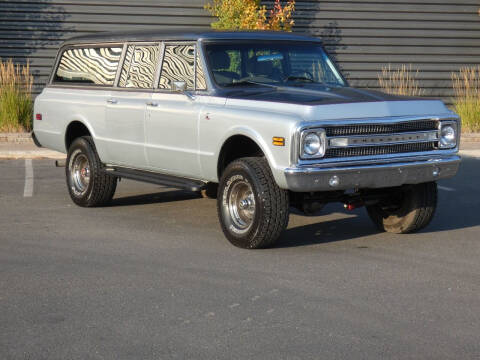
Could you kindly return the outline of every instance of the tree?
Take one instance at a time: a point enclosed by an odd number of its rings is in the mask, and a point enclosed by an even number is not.
[[[268,12],[265,6],[260,4],[260,0],[212,0],[212,2],[205,5],[205,9],[219,20],[211,24],[212,28],[224,30],[263,30],[286,31],[291,31],[295,21],[291,18],[295,8],[295,0],[288,0],[283,7],[280,0],[275,0],[273,8]]]

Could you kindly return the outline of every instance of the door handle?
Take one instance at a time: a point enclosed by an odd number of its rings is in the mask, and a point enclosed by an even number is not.
[[[157,107],[158,105],[158,103],[154,102],[147,102],[146,105],[148,106]]]
[[[109,99],[108,98],[107,103],[112,104],[117,104],[118,102],[118,100],[116,99]]]

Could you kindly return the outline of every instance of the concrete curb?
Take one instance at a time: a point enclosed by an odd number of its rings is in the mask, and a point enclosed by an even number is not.
[[[17,150],[19,151],[14,150],[0,151],[0,160],[28,159],[65,159],[67,155],[55,151],[43,149],[39,148],[38,150]]]
[[[30,133],[26,133],[22,132],[20,133],[0,133],[0,143],[4,143],[23,144],[30,143],[34,144]]]
[[[0,160],[7,160],[30,159],[49,159],[60,160],[66,158],[66,154],[61,153],[49,150],[40,150],[20,151],[0,151]],[[480,149],[465,149],[459,151],[459,155],[462,156],[480,158]]]
[[[480,133],[462,133],[461,136],[461,142],[470,143],[480,143]]]
[[[471,157],[480,159],[480,148],[478,149],[467,149],[461,150],[459,151],[459,155],[463,157]]]
[[[30,133],[0,133],[0,143],[19,144],[34,144]],[[461,143],[478,143],[480,149],[480,133],[462,133],[461,138]]]
[[[45,150],[41,149],[35,150],[21,150],[17,151],[13,150],[4,151],[0,150],[0,160],[30,159],[53,159],[57,160],[66,158],[66,154],[65,154],[50,150]],[[480,147],[476,149],[461,149],[458,154],[461,156],[480,158]]]

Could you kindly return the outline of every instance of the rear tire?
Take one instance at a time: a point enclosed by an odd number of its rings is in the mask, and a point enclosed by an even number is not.
[[[116,189],[117,182],[117,178],[110,175],[104,172],[102,163],[99,158],[93,141],[90,136],[84,136],[74,140],[68,151],[66,166],[66,178],[68,190],[72,200],[76,204],[83,207],[94,207],[106,205],[112,199]]]
[[[274,179],[269,166],[265,158],[248,157],[237,160],[229,164],[222,175],[219,186],[217,200],[217,210],[222,229],[228,240],[237,247],[250,249],[265,248],[273,245],[288,224],[289,214],[289,199],[287,191],[279,188]]]
[[[367,211],[374,224],[382,231],[394,233],[409,233],[419,231],[428,225],[431,221],[435,213],[437,202],[437,184],[433,182],[402,186],[392,191],[392,198],[387,202],[381,202],[371,206],[367,206]]]

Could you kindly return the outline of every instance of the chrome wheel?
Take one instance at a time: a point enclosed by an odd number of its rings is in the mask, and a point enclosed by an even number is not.
[[[242,179],[233,184],[228,195],[228,200],[226,204],[229,214],[234,226],[239,230],[243,231],[249,229],[253,222],[255,214],[255,198],[250,184]]]
[[[73,155],[69,165],[70,181],[71,187],[75,194],[79,195],[83,195],[87,191],[90,181],[90,165],[87,156],[78,150],[77,149],[77,153]]]
[[[267,160],[259,157],[245,157],[231,162],[224,170],[219,183],[217,202],[217,210],[223,233],[233,245],[241,248],[250,249],[262,248],[270,246],[277,240],[280,234],[286,227],[288,223],[288,214],[289,200],[287,191],[279,188],[275,182]]]

